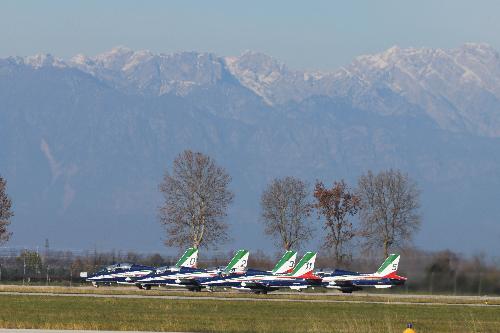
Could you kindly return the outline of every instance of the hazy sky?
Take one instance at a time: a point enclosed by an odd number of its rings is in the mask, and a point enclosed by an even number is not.
[[[430,0],[408,1],[402,0],[328,1],[239,1],[235,0],[221,1],[128,1],[124,0],[40,1],[1,0],[0,5],[0,57],[12,55],[28,55],[43,52],[66,58],[78,53],[94,55],[118,45],[123,45],[136,49],[149,49],[156,52],[170,52],[187,50],[210,51],[222,55],[236,55],[247,49],[264,52],[280,59],[296,68],[323,69],[334,69],[358,55],[380,51],[396,44],[402,46],[421,46],[451,48],[468,41],[485,42],[500,50],[500,1]]]

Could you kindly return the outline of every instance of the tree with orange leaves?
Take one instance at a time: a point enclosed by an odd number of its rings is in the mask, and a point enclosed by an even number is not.
[[[326,188],[323,183],[318,181],[315,186],[314,195],[316,201],[314,206],[317,210],[319,219],[324,219],[324,229],[326,233],[323,245],[325,248],[332,249],[337,264],[341,264],[346,262],[349,256],[349,252],[347,251],[347,247],[356,234],[355,229],[349,218],[357,214],[360,202],[358,196],[354,194],[343,180],[337,182],[336,180],[331,188]]]

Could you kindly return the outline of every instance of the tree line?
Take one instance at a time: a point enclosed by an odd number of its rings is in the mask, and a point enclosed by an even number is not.
[[[391,251],[399,248],[411,239],[420,226],[421,219],[419,211],[419,191],[415,182],[406,174],[398,170],[389,169],[375,174],[369,171],[359,177],[356,188],[351,188],[343,179],[330,181],[330,187],[317,180],[312,193],[307,182],[298,178],[289,176],[273,179],[263,191],[260,199],[261,217],[265,234],[275,239],[279,247],[285,250],[302,248],[313,236],[315,220],[321,221],[322,248],[332,254],[336,264],[348,263],[352,255],[352,247],[355,240],[360,242],[364,251],[378,251],[385,256]],[[234,194],[230,189],[231,177],[223,167],[218,165],[213,158],[203,153],[187,150],[176,156],[171,170],[167,170],[161,183],[159,189],[163,196],[163,204],[159,209],[159,221],[166,229],[165,244],[181,248],[192,246],[196,248],[218,246],[228,239],[227,211],[234,198]],[[7,228],[13,215],[12,202],[7,193],[7,181],[0,176],[0,245],[7,242],[11,235]]]
[[[421,222],[419,197],[420,193],[416,183],[400,170],[389,169],[374,173],[369,171],[359,177],[356,188],[352,188],[343,180],[333,180],[330,187],[317,180],[312,193],[307,182],[298,178],[289,176],[272,180],[263,191],[260,201],[261,210],[260,214],[265,234],[275,239],[280,248],[287,250],[302,248],[313,236],[315,220],[321,221],[323,241],[322,248],[331,251],[337,265],[349,261],[354,240],[359,240],[364,251],[379,251],[385,256],[409,242],[419,228]],[[234,198],[234,194],[230,189],[231,177],[225,169],[217,164],[213,158],[202,153],[186,150],[175,158],[171,172],[167,170],[159,188],[164,200],[159,210],[160,223],[166,228],[166,246],[178,246],[208,247],[220,245],[228,239],[227,211]],[[359,223],[353,222],[356,217]]]

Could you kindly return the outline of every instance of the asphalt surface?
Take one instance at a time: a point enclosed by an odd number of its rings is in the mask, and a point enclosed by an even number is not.
[[[400,298],[409,297],[413,297],[413,295],[403,295],[385,294],[376,296],[384,296],[388,295],[395,300],[385,301],[373,301],[365,299],[353,299],[358,297],[356,296],[351,300],[319,299],[321,300],[305,299],[269,298],[230,297],[218,296],[204,296],[200,297],[194,296],[153,295],[123,295],[101,294],[81,294],[61,293],[39,292],[0,292],[0,295],[33,296],[73,297],[109,298],[136,299],[153,299],[176,300],[190,300],[235,301],[258,302],[285,302],[308,303],[346,303],[369,304],[400,305],[431,306],[458,306],[481,307],[495,307],[500,308],[500,304],[470,303],[423,302],[412,302],[397,300],[399,295]],[[415,295],[416,298],[429,298],[429,296],[419,295]],[[452,298],[456,296],[440,296],[443,298]],[[464,296],[463,300],[470,300],[471,297]],[[460,300],[462,296],[457,296]],[[325,294],[316,294],[320,296]],[[475,299],[482,299],[478,297]]]

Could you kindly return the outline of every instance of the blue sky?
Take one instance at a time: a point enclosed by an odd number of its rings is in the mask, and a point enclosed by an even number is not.
[[[296,68],[319,69],[331,70],[347,63],[355,56],[380,51],[393,45],[453,48],[469,41],[488,43],[500,50],[500,19],[500,1],[421,0],[417,1],[394,0],[326,1],[166,1],[87,0],[77,1],[33,1],[1,0],[0,5],[0,57],[12,55],[29,55],[41,52],[49,53],[66,58],[78,53],[94,55],[118,45],[123,45],[136,49],[149,49],[156,52],[169,52],[189,50],[214,52],[221,55],[236,55],[247,49],[264,52],[281,60]]]

